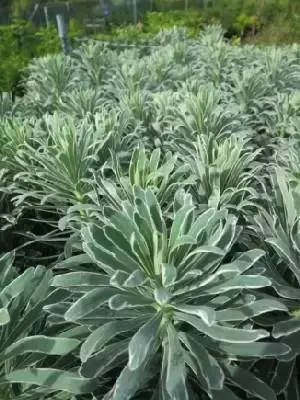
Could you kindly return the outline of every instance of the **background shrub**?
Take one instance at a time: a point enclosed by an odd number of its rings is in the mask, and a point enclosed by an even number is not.
[[[7,25],[0,25],[0,92],[12,91],[17,94],[21,94],[23,89],[21,83],[23,70],[33,58],[45,56],[49,54],[54,54],[60,52],[60,43],[55,25],[50,25],[46,27],[37,27],[30,23],[19,20],[15,20],[13,24]],[[81,36],[84,31],[75,21],[71,20],[69,26],[69,34],[71,39]]]

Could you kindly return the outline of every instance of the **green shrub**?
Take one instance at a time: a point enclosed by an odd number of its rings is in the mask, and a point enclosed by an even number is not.
[[[191,10],[191,9],[185,12],[178,10],[174,10],[166,12],[150,12],[146,14],[145,21],[145,30],[151,34],[155,34],[159,32],[163,28],[167,29],[176,26],[181,27],[185,27],[189,33],[193,34],[197,34],[203,26],[204,21],[200,10]]]
[[[300,33],[299,29],[300,23],[300,13],[295,13],[292,17],[288,18],[286,17],[282,17],[278,18],[272,22],[263,25],[256,36],[246,38],[246,43],[261,44],[265,44],[269,45],[274,44],[289,44],[296,43],[300,41]]]
[[[24,69],[33,58],[58,53],[60,50],[60,43],[55,25],[50,25],[47,27],[38,28],[30,23],[19,20],[15,20],[13,24],[0,26],[0,92],[12,91],[20,94],[22,90],[20,83],[22,79],[22,74]],[[69,35],[71,39],[75,37],[80,37],[84,32],[82,28],[75,21],[71,20],[69,26]]]
[[[10,91],[11,89],[16,87],[20,79],[20,72],[27,64],[34,54],[33,49],[35,45],[32,41],[34,37],[34,29],[30,25],[20,21],[16,21],[15,24],[0,26],[0,57],[1,61],[0,66],[0,91]]]
[[[257,29],[259,28],[259,21],[257,16],[249,16],[245,14],[240,14],[237,18],[233,24],[233,28],[236,29],[237,33],[241,36],[244,36],[249,30],[253,35]]]

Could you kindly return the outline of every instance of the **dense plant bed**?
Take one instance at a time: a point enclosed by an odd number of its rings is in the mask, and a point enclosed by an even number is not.
[[[226,399],[294,400],[299,397],[300,307],[300,254],[299,231],[300,201],[299,163],[300,145],[300,70],[299,45],[261,49],[253,46],[235,47],[223,40],[223,30],[210,26],[195,40],[188,39],[182,29],[161,32],[145,47],[114,50],[92,40],[68,56],[56,55],[35,60],[28,68],[24,97],[13,102],[9,94],[2,95],[0,102],[1,237],[0,281],[0,399],[63,400],[160,400],[213,400]]]

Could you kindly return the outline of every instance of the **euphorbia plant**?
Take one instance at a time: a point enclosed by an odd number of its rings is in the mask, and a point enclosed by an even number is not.
[[[231,252],[233,245],[237,243],[242,228],[237,225],[237,219],[225,210],[210,209],[198,215],[190,194],[181,191],[177,193],[174,200],[172,222],[166,222],[157,198],[150,189],[133,187],[134,197],[132,201],[124,200],[120,205],[120,210],[111,212],[101,220],[95,221],[82,230],[83,248],[94,264],[94,268],[88,272],[87,268],[54,277],[53,285],[73,291],[73,303],[65,302],[54,310],[63,320],[90,327],[91,333],[80,347],[81,375],[87,378],[107,378],[111,386],[105,398],[117,400],[134,398],[135,394],[142,391],[144,398],[179,399],[197,399],[196,392],[218,400],[225,394],[232,398],[239,398],[234,388],[241,388],[252,395],[268,393],[270,399],[275,397],[272,389],[236,361],[283,356],[291,350],[287,345],[268,341],[269,331],[254,326],[251,318],[274,310],[285,311],[287,307],[280,302],[261,295],[259,289],[271,286],[271,281],[262,275],[263,270],[255,267],[256,262],[262,258],[265,253],[257,248],[237,255]]]

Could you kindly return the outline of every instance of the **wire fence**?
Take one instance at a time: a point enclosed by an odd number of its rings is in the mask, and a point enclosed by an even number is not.
[[[185,10],[199,8],[203,8],[210,0],[79,0],[75,1],[56,2],[43,4],[38,2],[23,10],[18,13],[19,17],[40,26],[44,26],[52,23],[56,23],[56,14],[62,14],[67,22],[73,19],[79,23],[91,28],[103,27],[107,21],[117,25],[128,24],[135,24],[142,20],[147,12],[156,11]],[[6,8],[0,8],[0,24],[7,24],[11,22],[15,14],[7,6]]]

